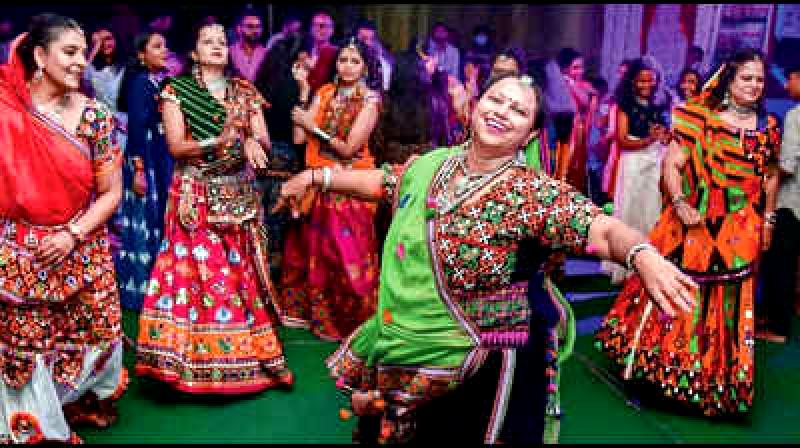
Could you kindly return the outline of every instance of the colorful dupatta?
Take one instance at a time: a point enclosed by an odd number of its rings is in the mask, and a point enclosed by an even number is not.
[[[86,146],[48,119],[34,110],[27,85],[24,66],[14,50],[25,35],[21,35],[13,41],[9,63],[0,67],[0,149],[0,217],[16,219],[35,225],[50,226],[65,224],[89,203],[93,187],[94,178],[90,154]]]

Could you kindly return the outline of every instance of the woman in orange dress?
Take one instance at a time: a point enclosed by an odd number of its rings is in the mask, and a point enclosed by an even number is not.
[[[319,337],[338,341],[347,336],[359,325],[374,313],[377,299],[378,273],[378,249],[375,225],[375,205],[361,200],[323,191],[307,199],[307,215],[298,227],[287,232],[282,279],[282,292],[278,306],[284,325],[308,327]],[[354,38],[337,51],[335,80],[320,87],[307,110],[302,107],[307,104],[310,92],[307,78],[308,70],[301,64],[296,64],[295,73],[301,92],[300,106],[293,109],[292,116],[295,125],[294,144],[306,143],[306,163],[308,167],[335,170],[344,168],[365,169],[374,168],[374,158],[366,144],[376,125],[381,102],[379,64],[371,51]]]
[[[649,302],[637,275],[630,277],[597,334],[597,346],[624,368],[623,378],[640,380],[660,387],[664,395],[704,411],[706,415],[747,413],[752,405],[754,364],[754,272],[761,250],[769,244],[771,228],[770,222],[775,206],[775,164],[780,143],[780,130],[769,126],[762,104],[764,93],[764,59],[756,50],[741,50],[732,56],[698,97],[688,99],[685,105],[675,109],[672,121],[674,138],[664,164],[664,209],[650,236],[654,245],[700,285],[693,312],[669,319]]]

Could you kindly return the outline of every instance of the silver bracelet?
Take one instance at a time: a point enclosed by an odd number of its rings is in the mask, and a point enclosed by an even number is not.
[[[321,191],[325,192],[329,189],[331,182],[332,175],[332,171],[329,166],[328,168],[327,166],[322,168],[322,175],[323,179],[322,182]]]
[[[312,132],[318,137],[322,140],[323,140],[327,143],[331,142],[332,137],[318,127],[315,127]]]
[[[217,146],[218,142],[218,137],[210,137],[199,141],[199,146],[203,149],[213,148],[213,147]]]
[[[635,267],[633,263],[635,256],[640,252],[647,249],[653,250],[657,252],[656,248],[651,244],[647,242],[637,244],[630,248],[626,256],[625,260],[625,264],[626,268],[630,271],[636,271]]]
[[[773,225],[776,223],[777,219],[777,214],[774,212],[766,212],[764,215],[764,219],[766,223]]]

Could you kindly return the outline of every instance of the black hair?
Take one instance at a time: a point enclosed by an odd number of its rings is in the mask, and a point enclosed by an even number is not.
[[[677,93],[681,99],[685,100],[687,98],[683,98],[683,92],[680,86],[686,76],[690,75],[694,75],[697,80],[697,84],[694,92],[692,93],[695,95],[699,94],[701,87],[701,77],[700,73],[696,70],[690,67],[685,67],[680,73],[678,79],[678,84],[676,88]]]
[[[541,87],[534,82],[526,83],[534,91],[536,112],[534,119],[532,130],[536,130],[541,129],[547,116],[546,104]],[[525,75],[505,73],[491,78],[488,81],[480,96],[479,101],[485,96],[489,89],[499,81],[509,78],[513,78],[523,83],[523,77],[531,78]]]
[[[136,53],[130,58],[120,83],[120,89],[117,101],[117,110],[121,112],[128,112],[128,86],[134,77],[141,73],[148,71],[140,59],[139,61],[138,54],[146,50],[147,45],[154,36],[158,35],[163,37],[162,33],[155,31],[145,31],[134,37],[134,50]]]
[[[561,49],[557,55],[556,60],[558,64],[562,71],[566,69],[577,59],[582,57],[581,53],[570,47],[566,47]]]
[[[355,27],[354,28],[354,32],[358,33],[357,32],[362,29],[366,29],[374,31],[378,31],[377,30],[375,22],[369,19],[362,19],[357,22]]]
[[[245,17],[249,17],[251,16],[259,18],[263,26],[263,19],[261,15],[257,9],[249,4],[242,8],[239,12],[236,18],[235,24],[240,26]]]
[[[339,58],[342,51],[346,48],[350,48],[355,46],[364,63],[367,70],[367,76],[366,83],[367,87],[378,92],[382,92],[383,78],[379,56],[373,48],[368,47],[354,36],[349,36],[337,46],[334,62],[333,76],[336,74],[336,62]]]
[[[492,59],[491,64],[493,67],[499,57],[503,57],[510,58],[514,59],[517,63],[520,73],[525,69],[527,59],[526,54],[524,50],[518,47],[511,46],[505,48],[502,50],[497,52]]]
[[[21,41],[16,50],[16,52],[25,69],[26,74],[26,78],[30,78],[38,68],[34,56],[34,49],[39,46],[47,49],[53,42],[57,40],[64,31],[69,30],[74,30],[84,33],[81,25],[75,20],[71,18],[51,13],[44,13],[33,17],[30,22],[27,36]]]
[[[291,71],[292,63],[297,60],[298,56],[304,49],[304,41],[302,36],[298,33],[290,33],[285,37],[277,41],[266,55],[257,72],[255,80],[255,85],[268,101],[280,90],[288,88],[296,91],[296,83],[293,78]]]
[[[120,69],[125,65],[125,57],[122,49],[120,40],[110,25],[103,24],[95,28],[95,31],[106,30],[110,32],[115,42],[114,52],[113,52],[110,63],[105,58],[99,50],[91,64],[98,70],[101,70],[108,66],[114,67],[116,71]]]
[[[658,70],[647,60],[643,58],[638,58],[631,61],[627,70],[624,76],[617,87],[614,96],[621,108],[626,109],[635,103],[635,90],[634,86],[636,78],[640,73],[646,70],[653,71],[657,78],[657,83],[661,83]],[[658,87],[653,89],[652,97],[655,97]]]
[[[721,109],[729,88],[735,77],[739,69],[748,62],[759,61],[766,65],[763,54],[759,50],[752,48],[744,48],[733,53],[726,61],[725,66],[719,76],[717,85],[711,89],[710,93],[706,101],[706,106],[713,110]],[[765,114],[764,97],[764,91],[754,107],[760,116]]]

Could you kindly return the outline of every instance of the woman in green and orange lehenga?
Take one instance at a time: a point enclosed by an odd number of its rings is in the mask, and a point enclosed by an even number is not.
[[[768,246],[771,232],[770,217],[775,205],[774,165],[780,143],[779,129],[769,127],[761,104],[764,90],[764,60],[755,50],[742,50],[734,55],[711,80],[701,95],[675,110],[673,117],[674,140],[664,165],[665,207],[650,236],[654,245],[700,285],[693,312],[669,320],[648,301],[636,275],[627,280],[620,295],[597,334],[597,346],[624,367],[624,377],[657,384],[666,396],[703,410],[706,415],[746,414],[753,400],[755,266],[762,248]]]

